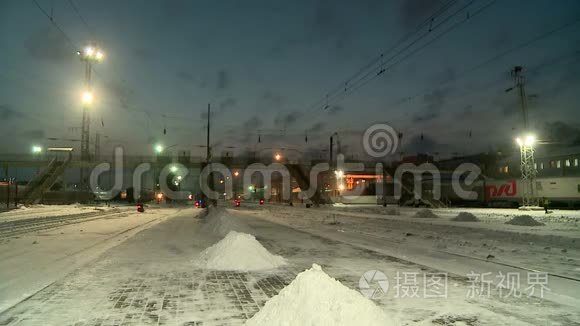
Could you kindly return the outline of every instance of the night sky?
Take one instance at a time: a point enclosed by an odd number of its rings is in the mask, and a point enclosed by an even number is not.
[[[411,51],[442,33],[455,22],[470,18],[386,71],[382,75],[347,95],[325,103],[325,94],[339,86],[371,60],[386,51],[448,1],[423,0],[363,1],[177,1],[100,1],[74,0],[80,16],[68,0],[36,0],[42,9],[50,15],[67,36],[60,32],[31,0],[0,0],[0,153],[29,153],[31,145],[78,147],[80,143],[46,138],[80,139],[81,106],[79,97],[83,87],[83,66],[75,52],[89,42],[95,42],[106,51],[106,61],[97,65],[94,80],[95,103],[92,113],[92,132],[102,133],[102,151],[110,153],[112,145],[121,144],[131,154],[150,154],[156,142],[200,156],[205,152],[205,112],[208,101],[212,106],[212,142],[218,155],[225,148],[236,153],[270,147],[288,147],[315,152],[327,146],[328,137],[337,130],[346,150],[356,153],[362,131],[372,123],[387,122],[403,133],[403,152],[437,152],[444,156],[454,152],[469,154],[510,143],[522,124],[516,93],[504,90],[514,85],[509,70],[515,65],[525,66],[531,123],[540,139],[569,142],[580,141],[580,1],[574,0],[473,0],[459,0],[448,12],[473,4],[429,35]],[[432,27],[443,20],[434,19]]]

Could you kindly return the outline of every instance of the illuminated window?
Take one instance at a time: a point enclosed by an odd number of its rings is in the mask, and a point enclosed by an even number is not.
[[[559,161],[556,161],[556,166],[557,168],[561,168],[561,160],[557,160]]]
[[[540,164],[540,169],[544,169],[544,164],[542,161]]]
[[[537,167],[537,163],[534,163],[534,169],[537,170],[538,166]]]
[[[565,165],[566,167],[570,167],[571,166],[571,162],[570,159],[566,159],[565,161]]]
[[[579,163],[579,159],[577,158],[575,158],[574,161],[574,166],[577,167],[578,167]]]

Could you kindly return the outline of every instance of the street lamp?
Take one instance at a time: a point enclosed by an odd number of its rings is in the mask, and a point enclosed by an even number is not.
[[[94,96],[92,92],[88,91],[84,91],[82,95],[82,101],[84,105],[90,105],[92,104],[94,100]]]
[[[77,51],[77,54],[83,61],[100,62],[103,60],[105,55],[103,51],[97,47],[91,46],[86,46],[83,50]]]
[[[275,156],[275,160],[280,161],[282,157],[281,154],[277,153]]]
[[[40,154],[42,151],[42,147],[35,145],[36,146],[32,146],[32,153],[35,154]]]
[[[156,144],[154,148],[156,154],[158,154],[162,153],[164,149],[163,145],[159,144]]]

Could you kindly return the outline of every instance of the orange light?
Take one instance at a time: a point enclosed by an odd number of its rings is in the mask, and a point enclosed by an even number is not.
[[[157,198],[160,199],[164,198],[163,197],[163,195],[164,194],[161,193],[157,194]]]

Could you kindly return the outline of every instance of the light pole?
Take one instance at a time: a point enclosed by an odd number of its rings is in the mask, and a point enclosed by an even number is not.
[[[90,160],[89,142],[90,134],[90,108],[94,100],[94,96],[92,92],[91,87],[92,64],[101,62],[104,58],[104,53],[99,49],[93,46],[88,46],[81,50],[76,52],[81,61],[85,63],[85,89],[82,95],[83,113],[82,117],[81,140],[81,161],[86,162]],[[80,182],[82,187],[86,185],[86,170],[81,166]]]
[[[535,189],[536,185],[536,174],[537,172],[535,167],[534,152],[534,147],[536,140],[535,136],[530,134],[523,137],[516,138],[516,142],[519,146],[520,150],[520,157],[522,192],[522,209],[528,209],[532,207],[538,206],[538,200]]]

